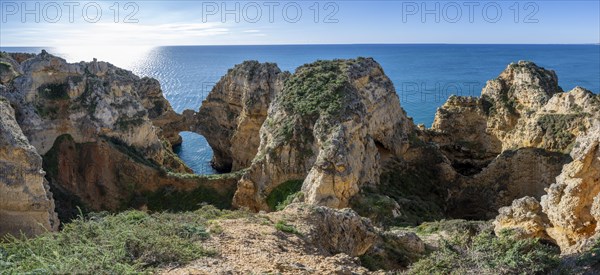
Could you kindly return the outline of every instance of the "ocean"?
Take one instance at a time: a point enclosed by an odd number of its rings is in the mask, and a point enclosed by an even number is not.
[[[262,46],[173,46],[149,48],[45,48],[48,52],[63,57],[70,62],[89,61],[96,58],[130,70],[139,75],[153,77],[160,81],[165,95],[177,113],[187,109],[197,110],[208,93],[217,81],[233,66],[246,60],[277,63],[282,70],[294,71],[300,65],[322,59],[372,57],[380,63],[388,77],[393,81],[402,106],[417,124],[431,125],[437,108],[452,94],[478,96],[487,80],[496,78],[509,63],[527,59],[545,68],[555,70],[559,79],[559,84],[566,92],[579,85],[595,93],[600,92],[600,45],[468,45],[434,44],[409,44],[404,45],[284,45]],[[196,173],[204,174],[216,173],[210,166],[212,151],[203,137],[193,133],[183,132],[183,145],[176,152]],[[40,53],[41,47],[1,47],[1,51]]]

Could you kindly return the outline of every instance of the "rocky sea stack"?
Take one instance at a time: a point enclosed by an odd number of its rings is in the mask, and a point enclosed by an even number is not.
[[[374,58],[323,60],[301,66],[293,73],[281,71],[276,64],[247,61],[227,71],[198,109],[177,114],[164,97],[159,82],[100,61],[69,63],[44,51],[37,55],[1,53],[0,65],[0,234],[42,236],[28,240],[13,239],[0,249],[0,268],[5,263],[15,272],[26,272],[28,265],[12,262],[29,257],[19,251],[20,246],[39,239],[75,255],[76,244],[64,247],[62,241],[88,229],[87,242],[123,248],[110,260],[119,263],[108,268],[117,273],[146,271],[211,274],[232,272],[365,274],[370,272],[403,271],[419,274],[456,272],[463,273],[545,273],[566,268],[582,273],[594,270],[600,215],[600,96],[581,87],[564,92],[555,73],[530,62],[511,63],[496,79],[488,81],[479,97],[451,97],[438,109],[432,128],[417,127],[401,106],[394,85]],[[183,130],[203,134],[214,152],[212,164],[221,175],[197,175],[173,152]],[[91,272],[94,265],[65,265],[45,267],[47,272]],[[138,237],[127,233],[131,225],[141,231]],[[575,269],[573,257],[583,260]]]

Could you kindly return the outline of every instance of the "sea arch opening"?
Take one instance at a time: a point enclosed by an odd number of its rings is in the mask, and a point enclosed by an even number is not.
[[[217,174],[218,172],[212,167],[211,162],[213,155],[213,151],[204,136],[194,132],[185,131],[178,134],[182,137],[182,144],[173,147],[174,151],[185,164],[192,169],[195,174]]]

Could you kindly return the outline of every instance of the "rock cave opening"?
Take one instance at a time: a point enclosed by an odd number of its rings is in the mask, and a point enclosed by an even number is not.
[[[174,147],[174,151],[181,159],[187,165],[197,174],[217,174],[218,172],[211,166],[211,162],[213,155],[213,151],[206,140],[202,135],[192,132],[181,132],[182,142],[180,145]]]

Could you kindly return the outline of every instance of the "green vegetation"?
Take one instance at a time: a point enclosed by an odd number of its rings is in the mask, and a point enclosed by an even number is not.
[[[202,247],[201,242],[210,236],[206,229],[208,220],[223,217],[232,211],[219,211],[213,207],[208,206],[192,212],[174,214],[168,213],[147,214],[139,211],[127,211],[119,214],[111,215],[104,213],[91,214],[84,218],[79,218],[66,225],[60,233],[47,233],[32,239],[22,239],[10,238],[4,243],[0,243],[0,274],[17,274],[26,273],[45,274],[50,273],[57,274],[75,273],[82,274],[109,273],[118,274],[142,272],[155,272],[156,268],[185,264],[197,258],[216,255],[215,253]]]
[[[361,256],[360,257],[361,265],[372,271],[385,270],[394,270],[403,269],[412,263],[418,261],[421,255],[413,251],[402,242],[399,242],[389,235],[383,233],[382,237],[383,239],[382,244],[378,249],[369,251]]]
[[[117,120],[115,124],[119,130],[124,131],[133,130],[134,127],[138,127],[144,123],[144,119],[143,117],[139,117],[127,118],[122,116],[117,119]]]
[[[57,83],[53,83],[49,84],[45,84],[39,87],[38,90],[39,94],[44,98],[50,100],[67,100],[69,99],[69,95],[68,93],[69,87],[68,83],[63,83],[55,84]]]
[[[591,272],[592,270],[596,271],[600,270],[600,240],[597,239],[594,244],[590,249],[585,252],[580,254],[574,261],[575,267],[573,271],[574,274],[592,274]]]
[[[393,199],[387,196],[383,195],[377,193],[377,189],[373,188],[365,187],[360,195],[354,197],[351,201],[351,208],[364,217],[366,217],[378,223],[385,225],[392,225],[396,222],[393,211],[396,209],[397,202]]]
[[[13,72],[15,72],[14,71],[11,64],[3,61],[0,61],[0,73],[5,74],[3,73]]]
[[[275,224],[275,228],[280,231],[287,233],[295,234],[301,236],[303,235],[292,225],[287,224],[285,221],[281,220]]]
[[[340,60],[322,61],[306,64],[298,68],[295,74],[285,83],[283,91],[274,100],[287,111],[288,115],[279,119],[279,121],[267,121],[267,125],[276,130],[275,136],[282,141],[288,141],[294,136],[295,130],[311,125],[319,118],[327,118],[321,123],[328,123],[332,125],[322,125],[326,130],[336,125],[335,121],[344,116],[344,111],[349,110],[348,106],[351,101],[352,93],[348,90],[353,88],[348,81],[347,72],[347,67],[353,64],[351,60]],[[309,131],[308,135],[297,137],[302,139],[302,144],[312,143],[313,138]],[[309,156],[313,153],[307,150],[306,154],[301,157]],[[303,129],[300,133],[307,133]]]
[[[225,209],[230,208],[235,189],[227,190],[227,192],[221,193],[214,189],[206,186],[199,185],[198,187],[190,191],[177,191],[167,187],[162,188],[155,192],[146,192],[134,198],[133,200],[145,202],[149,210],[154,211],[175,211],[173,212],[190,211],[201,208],[205,205],[209,204],[221,209]],[[134,202],[131,202],[127,205],[130,205]]]
[[[276,211],[280,211],[284,209],[290,204],[297,198],[301,198],[305,195],[301,192],[298,192],[291,194],[284,200],[276,205]]]
[[[486,229],[489,223],[482,221],[470,221],[457,219],[455,220],[442,220],[430,222],[425,222],[421,224],[414,228],[415,233],[422,235],[426,235],[431,234],[438,233],[443,231],[452,234],[460,234],[475,235],[480,232]]]
[[[50,106],[36,105],[36,111],[38,115],[42,118],[55,119],[57,118],[60,110],[60,108],[56,106]]]
[[[282,106],[293,113],[303,116],[334,115],[338,113],[344,105],[344,100],[346,93],[345,89],[349,88],[344,71],[344,66],[347,66],[346,61],[342,60],[324,61],[321,60],[313,63],[304,65],[297,69],[296,73],[286,82],[285,86],[280,98]]]
[[[304,180],[289,180],[279,185],[272,190],[269,194],[266,199],[267,204],[271,210],[280,210],[284,208],[294,199],[297,194],[301,189]]]
[[[448,239],[441,239],[439,248],[412,265],[408,271],[409,274],[473,274],[477,273],[484,274],[546,274],[559,266],[559,251],[556,247],[544,244],[537,239],[517,239],[507,230],[496,237],[489,228],[473,236],[463,235],[456,235]]]
[[[441,161],[440,157],[423,146],[423,155],[428,157],[421,162],[408,164],[400,162],[394,163],[385,168],[380,177],[380,184],[376,186],[366,186],[362,189],[360,194],[352,198],[350,202],[351,207],[362,216],[371,218],[374,222],[384,226],[414,226],[426,221],[441,220],[444,216],[444,210],[446,194],[446,189],[444,183],[440,181],[436,170],[433,165]],[[399,215],[395,215],[396,205],[399,205]]]
[[[544,139],[548,142],[551,142],[551,149],[562,151],[569,151],[572,147],[576,137],[570,132],[576,122],[583,115],[575,114],[566,115],[562,114],[548,114],[540,117],[538,121],[538,125],[545,133]]]

